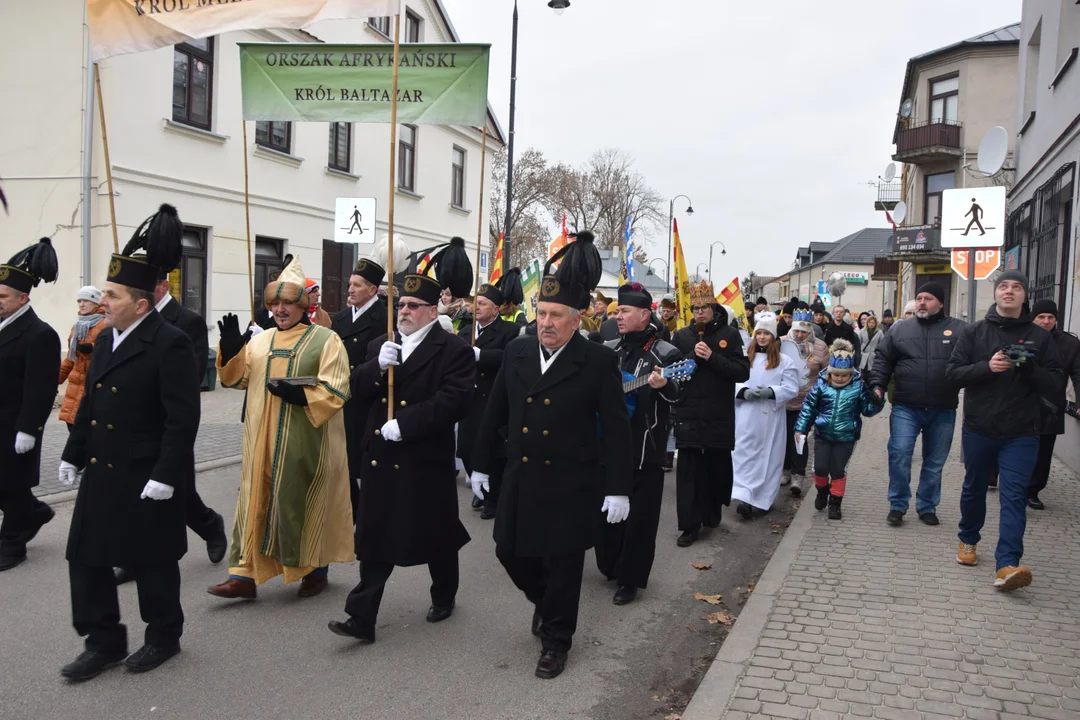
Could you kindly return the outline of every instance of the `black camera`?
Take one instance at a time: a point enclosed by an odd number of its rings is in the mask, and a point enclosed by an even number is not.
[[[1002,348],[1001,352],[1006,355],[1009,361],[1017,365],[1029,361],[1034,361],[1035,357],[1034,351],[1024,344],[1010,344]]]

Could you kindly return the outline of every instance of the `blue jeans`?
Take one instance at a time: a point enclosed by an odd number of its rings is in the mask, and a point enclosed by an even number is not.
[[[943,468],[950,452],[955,423],[956,411],[941,409],[919,409],[893,404],[890,417],[890,437],[888,443],[889,467],[889,486],[888,495],[891,511],[907,512],[911,495],[911,463],[917,437],[922,432],[922,466],[916,498],[916,510],[918,514],[935,513],[941,497],[941,477]]]
[[[994,470],[995,460],[998,467],[1000,513],[999,538],[995,553],[996,569],[1018,566],[1023,554],[1023,538],[1026,526],[1026,511],[1029,483],[1039,453],[1039,436],[992,438],[964,429],[962,439],[966,470],[961,496],[961,517],[958,536],[962,542],[974,545],[981,539],[980,532],[985,522],[987,488]]]

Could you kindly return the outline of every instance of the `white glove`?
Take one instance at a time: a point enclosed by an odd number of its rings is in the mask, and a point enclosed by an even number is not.
[[[380,369],[384,371],[390,366],[396,366],[400,364],[399,355],[401,349],[401,345],[393,342],[388,341],[383,343],[380,350],[378,360]]]
[[[164,500],[168,500],[173,497],[174,487],[157,482],[149,479],[141,494],[140,499]]]
[[[402,440],[402,437],[398,422],[395,418],[395,420],[390,420],[383,424],[381,428],[380,433],[384,440],[392,442],[397,442]]]
[[[480,348],[473,346],[473,349],[476,361],[478,362],[480,358],[480,352],[481,354]]]
[[[607,522],[612,524],[622,522],[626,520],[629,514],[630,508],[630,501],[628,496],[606,496],[602,505],[601,512],[607,512]]]
[[[485,499],[485,493],[490,492],[489,479],[489,475],[473,471],[470,477],[470,483],[475,496],[481,499]]]
[[[264,331],[264,329],[256,323],[252,322],[249,328],[252,337]]]
[[[24,454],[32,450],[36,444],[36,439],[34,436],[21,432],[17,432],[14,447],[16,454]]]
[[[72,486],[81,479],[83,472],[70,463],[62,461],[59,467],[59,482],[66,486]]]

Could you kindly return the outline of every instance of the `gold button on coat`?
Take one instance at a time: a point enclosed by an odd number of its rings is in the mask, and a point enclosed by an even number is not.
[[[546,405],[550,405],[551,403],[550,399],[545,398],[544,400],[544,404]]]
[[[374,432],[375,435],[379,436],[381,435],[381,431],[380,429],[376,429]]]
[[[523,456],[522,459],[523,464],[528,462],[528,458]]]
[[[376,460],[372,460],[371,462],[371,466],[375,467],[377,466],[377,462]]]
[[[110,425],[107,425],[107,429],[111,431],[114,430],[114,426],[112,424],[108,424]]]
[[[106,465],[108,469],[113,469],[113,465],[111,463]]]
[[[96,382],[95,388],[99,388],[98,389],[102,388],[102,383],[98,382],[97,384]]]
[[[111,386],[111,392],[116,393],[117,393],[117,389],[114,385],[112,388]]]
[[[91,464],[95,464],[97,463],[97,459],[95,458],[91,458],[90,461]]]
[[[531,397],[527,397],[526,400],[527,403],[531,403],[533,402],[533,398]]]
[[[545,464],[546,466],[550,466],[551,465],[551,461],[549,460],[545,460]]]
[[[527,427],[523,427],[522,429],[522,433],[525,434],[529,433],[528,432],[528,428]]]
[[[549,435],[549,431],[545,430],[542,433],[543,436],[547,436]]]
[[[406,401],[403,400],[399,402],[401,407],[405,407],[407,405]]]
[[[96,420],[92,420],[90,424],[91,424],[92,427],[96,427],[97,423],[97,421]]]

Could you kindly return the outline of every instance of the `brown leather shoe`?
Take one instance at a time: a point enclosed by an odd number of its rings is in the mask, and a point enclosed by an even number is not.
[[[253,582],[229,578],[223,583],[206,588],[208,593],[215,596],[228,599],[255,599],[257,595],[256,584]]]
[[[326,575],[318,576],[313,576],[309,574],[302,579],[301,585],[297,593],[298,596],[303,598],[316,596],[328,587],[328,578]]]

